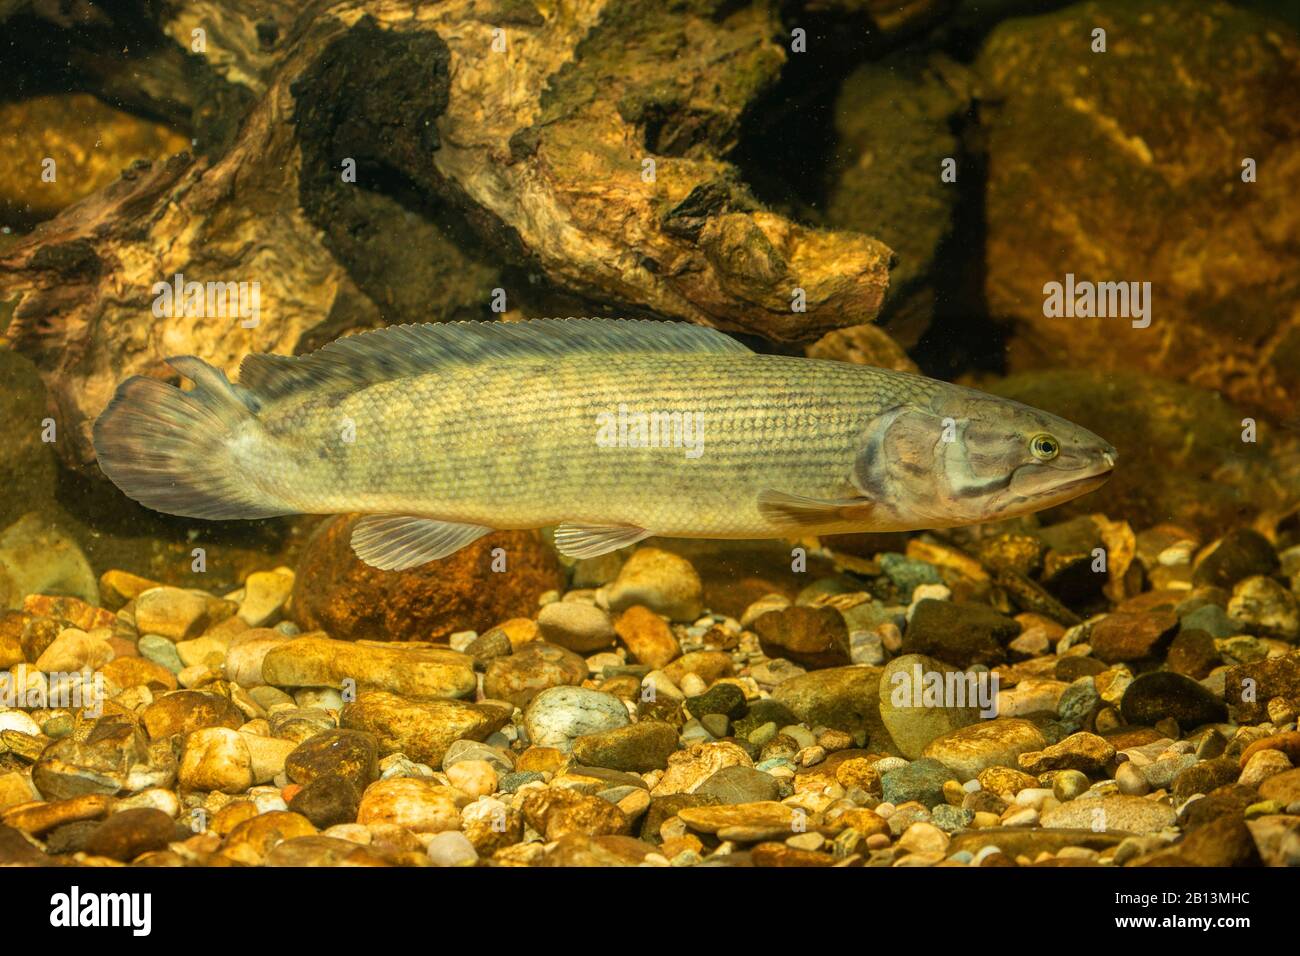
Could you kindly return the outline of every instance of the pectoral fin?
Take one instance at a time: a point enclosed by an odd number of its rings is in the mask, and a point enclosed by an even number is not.
[[[787,526],[793,530],[831,525],[841,522],[865,523],[869,518],[874,504],[868,498],[855,498],[834,500],[816,499],[768,489],[758,495],[758,508],[763,517],[772,523]]]
[[[555,544],[558,551],[566,556],[576,558],[587,558],[599,556],[636,543],[650,536],[651,532],[640,527],[623,525],[606,526],[563,523],[555,529]]]
[[[449,555],[494,530],[483,526],[442,521],[435,519],[402,515],[371,515],[358,520],[352,531],[351,544],[358,558],[369,565],[384,570],[405,570]]]

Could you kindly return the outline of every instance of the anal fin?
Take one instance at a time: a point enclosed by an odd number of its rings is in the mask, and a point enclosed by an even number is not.
[[[803,528],[813,528],[844,522],[865,522],[869,519],[873,506],[872,502],[865,498],[856,498],[833,500],[817,499],[766,489],[758,495],[758,507],[761,514],[768,521],[794,529]]]
[[[576,558],[588,558],[602,555],[636,543],[651,536],[652,532],[636,526],[620,525],[605,526],[570,523],[565,522],[557,527],[555,533],[555,544],[558,551],[565,556]]]
[[[436,519],[404,515],[371,515],[362,518],[352,527],[351,544],[358,558],[370,566],[385,570],[406,570],[447,556],[494,530],[484,526],[443,521]]]

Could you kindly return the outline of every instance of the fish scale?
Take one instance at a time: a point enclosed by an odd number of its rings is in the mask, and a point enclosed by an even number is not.
[[[758,494],[767,488],[814,496],[837,497],[846,492],[853,439],[885,408],[929,395],[929,383],[920,377],[859,366],[753,354],[666,354],[580,355],[549,362],[530,360],[504,365],[448,367],[426,375],[378,383],[335,404],[309,399],[280,415],[270,407],[259,420],[291,466],[276,479],[295,494],[292,503],[305,512],[351,510],[421,514],[462,522],[535,528],[566,521],[632,524],[663,534],[702,533],[723,537],[765,536],[779,530],[758,513]],[[604,448],[596,444],[599,413],[617,414],[621,403],[634,412],[697,415],[703,421],[703,451],[698,459],[687,459],[683,448]],[[339,438],[347,418],[355,423],[356,439],[350,446]],[[327,449],[323,461],[312,452]]]

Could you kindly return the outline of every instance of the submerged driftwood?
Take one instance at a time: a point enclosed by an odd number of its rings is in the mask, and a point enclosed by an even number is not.
[[[246,352],[299,352],[354,328],[487,312],[486,302],[515,311],[528,299],[528,280],[541,280],[594,311],[683,319],[792,344],[874,318],[887,286],[892,252],[862,233],[809,229],[761,207],[724,158],[737,141],[742,113],[776,78],[787,56],[775,8],[703,1],[663,6],[652,0],[579,0],[559,6],[461,0],[432,5],[400,0],[308,3],[292,16],[282,4],[205,1],[172,13],[158,30],[194,55],[152,54],[168,75],[198,77],[209,95],[174,94],[190,107],[196,151],[128,171],[120,181],[63,212],[0,256],[0,274],[8,296],[20,297],[8,335],[39,366],[59,410],[65,455],[82,464],[92,460],[89,425],[126,374],[169,375],[162,358],[192,352],[232,373]],[[255,313],[220,314],[222,292],[196,309],[160,301],[160,290],[179,274],[188,282],[256,283]],[[487,259],[504,259],[519,271],[505,278]]]

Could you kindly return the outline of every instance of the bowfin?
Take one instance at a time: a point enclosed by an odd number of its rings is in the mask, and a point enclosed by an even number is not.
[[[368,565],[383,570],[405,570],[448,556],[495,529],[482,526],[442,521],[435,519],[402,515],[371,515],[360,519],[353,527],[351,545],[358,558]]]
[[[555,544],[558,551],[565,556],[576,558],[596,557],[636,543],[651,536],[651,532],[638,526],[616,525],[606,526],[563,523],[555,529]]]
[[[855,498],[834,500],[816,499],[768,489],[758,495],[758,508],[763,517],[770,522],[795,529],[820,527],[848,522],[867,522],[874,506],[868,498]]]
[[[350,390],[397,378],[436,372],[440,367],[525,358],[558,358],[575,354],[682,353],[750,353],[745,345],[712,328],[681,322],[661,322],[648,320],[543,318],[513,322],[451,322],[392,326],[338,339],[309,354],[297,357],[258,353],[245,357],[240,370],[240,384],[264,401],[277,398],[308,388]]]

